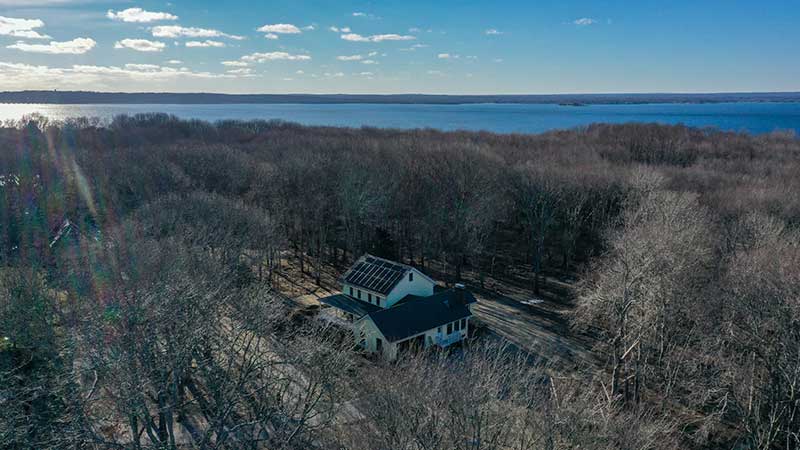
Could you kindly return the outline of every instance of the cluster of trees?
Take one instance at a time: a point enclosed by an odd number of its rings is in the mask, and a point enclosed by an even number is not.
[[[199,122],[154,114],[118,118],[105,126],[83,118],[53,125],[40,116],[0,129],[0,413],[0,447],[175,448],[188,442],[199,448],[543,448],[797,448],[800,444],[800,140],[782,132],[759,136],[659,125],[594,125],[585,129],[530,135],[309,127],[276,122]],[[545,275],[579,274],[572,325],[594,336],[604,365],[568,375],[537,365],[507,349],[479,346],[459,359],[420,357],[389,366],[360,363],[347,336],[312,323],[294,322],[287,303],[271,287],[286,254],[294,254],[303,270],[318,277],[324,264],[345,265],[365,251],[424,267],[436,260],[449,282],[470,276],[508,278],[527,272],[531,291],[546,291]]]

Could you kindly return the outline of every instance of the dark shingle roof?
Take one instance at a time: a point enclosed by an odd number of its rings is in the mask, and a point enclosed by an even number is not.
[[[370,255],[365,255],[354,264],[342,278],[344,282],[356,286],[385,295],[389,293],[403,277],[406,272],[411,269],[410,267]]]
[[[451,289],[426,297],[408,295],[390,308],[368,313],[368,315],[389,342],[395,342],[403,339],[466,317],[472,316],[468,306],[477,301],[471,293],[464,289]]]
[[[319,299],[320,302],[352,314],[358,318],[362,317],[372,312],[376,312],[382,309],[378,306],[350,298],[350,297],[343,294],[339,294]]]

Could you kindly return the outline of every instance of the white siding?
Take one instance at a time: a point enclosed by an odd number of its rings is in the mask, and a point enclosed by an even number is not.
[[[388,360],[394,360],[397,356],[397,348],[400,343],[409,340],[417,338],[421,335],[425,335],[424,344],[425,348],[435,345],[442,339],[446,342],[445,346],[451,345],[466,338],[468,334],[469,324],[469,318],[465,318],[465,325],[463,329],[459,330],[455,330],[455,323],[451,334],[447,335],[447,324],[426,331],[394,343],[388,342],[368,315],[356,322],[354,329],[354,336],[357,343],[361,341],[363,332],[364,346],[365,351],[372,353],[377,353],[376,339],[381,339],[383,348],[381,354],[382,357]]]
[[[417,270],[412,268],[402,278],[388,295],[384,296],[379,293],[345,283],[342,284],[342,292],[350,296],[350,288],[352,288],[352,298],[368,303],[368,295],[371,295],[373,299],[372,304],[376,304],[376,297],[381,299],[380,307],[385,308],[393,306],[397,301],[410,294],[425,297],[433,295],[435,283],[429,278]],[[360,289],[361,293],[361,298],[359,299],[357,294]],[[413,274],[411,282],[409,280],[409,273]]]
[[[455,322],[453,322],[454,326],[452,331],[448,336],[447,331],[447,324],[444,324],[440,327],[436,327],[403,340],[396,343],[399,344],[404,341],[414,339],[421,335],[425,335],[425,348],[426,348],[432,345],[436,345],[439,340],[450,340],[453,341],[444,346],[446,346],[462,340],[466,338],[468,334],[469,324],[469,317],[465,321],[465,325],[463,329],[459,330],[455,330]],[[439,332],[439,328],[441,328],[441,332]]]
[[[391,292],[386,296],[386,307],[390,307],[405,296],[410,294],[420,296],[431,296],[434,292],[434,282],[429,278],[417,270],[412,268],[409,272],[413,274],[413,280],[409,281],[408,273],[406,273]]]
[[[380,299],[380,307],[385,308],[386,306],[386,297],[373,291],[367,290],[363,288],[355,286],[352,286],[346,283],[342,283],[342,292],[347,295],[352,297],[354,299],[359,300],[366,303],[370,303],[374,305],[377,305],[377,299]],[[358,298],[358,291],[361,291],[361,298]],[[350,293],[351,287],[353,292],[352,295]],[[373,301],[369,302],[370,295],[372,300]]]
[[[363,338],[364,342],[364,350],[370,353],[377,353],[377,339],[380,339],[382,343],[382,357],[388,360],[394,360],[396,357],[396,344],[387,341],[368,315],[356,322],[353,330],[356,343],[360,343]]]

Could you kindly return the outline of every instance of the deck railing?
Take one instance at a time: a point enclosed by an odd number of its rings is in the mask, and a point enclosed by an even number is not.
[[[452,344],[461,340],[461,333],[454,333],[448,336],[437,336],[435,341],[438,346],[442,347],[446,347]]]

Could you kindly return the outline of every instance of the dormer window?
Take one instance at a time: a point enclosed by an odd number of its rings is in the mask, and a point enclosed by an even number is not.
[[[368,297],[368,302],[371,303],[372,303],[372,295],[369,293],[368,292],[367,299]]]
[[[349,287],[349,293],[350,297],[353,297],[353,288],[351,287]]]
[[[413,282],[413,272],[409,272],[408,276],[408,280],[409,282]]]

